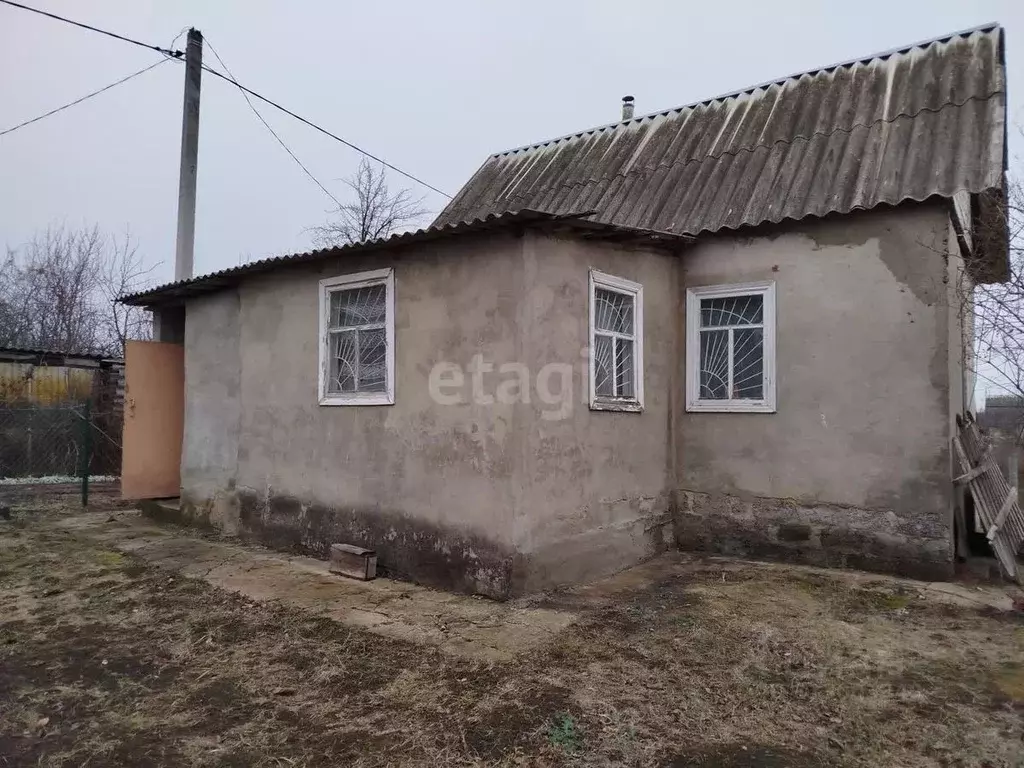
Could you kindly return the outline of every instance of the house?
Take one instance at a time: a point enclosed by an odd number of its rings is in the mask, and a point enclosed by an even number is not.
[[[128,390],[132,399],[133,354],[169,383],[166,403],[134,400],[139,416],[182,413],[183,439],[165,446],[166,495],[180,495],[180,515],[273,545],[323,554],[333,541],[375,548],[380,566],[399,577],[500,597],[598,577],[671,547],[853,566],[933,577],[951,574],[955,545],[951,437],[969,389],[969,291],[973,282],[1006,279],[1006,96],[1003,30],[992,25],[763,84],[710,100],[589,130],[489,157],[429,229],[359,245],[266,260],[161,287],[127,299],[154,310],[161,343],[128,354]],[[146,485],[149,470],[137,472],[136,496],[160,495]]]
[[[990,395],[986,397],[984,409],[977,416],[979,426],[988,430],[996,430],[1006,433],[1010,439],[1015,439],[1024,424],[1024,398],[1016,395]]]

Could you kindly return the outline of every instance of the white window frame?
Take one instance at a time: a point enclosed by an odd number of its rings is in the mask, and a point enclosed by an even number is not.
[[[319,283],[319,302],[318,357],[319,367],[318,386],[319,404],[323,406],[336,406],[393,405],[395,401],[395,287],[393,267],[321,279]],[[382,284],[386,286],[385,308],[386,370],[386,386],[383,392],[363,392],[329,393],[327,389],[329,362],[329,328],[330,294],[336,291],[357,289]]]
[[[639,412],[644,409],[644,383],[643,352],[644,323],[643,318],[643,286],[635,282],[591,269],[589,275],[589,390],[590,409],[596,410]],[[634,398],[625,398],[602,396],[596,394],[595,368],[596,292],[598,288],[630,296],[634,303],[634,354],[633,367],[635,379],[634,384]],[[602,335],[617,335],[610,332],[601,331]]]
[[[774,280],[740,284],[705,286],[688,288],[686,294],[686,410],[692,412],[727,412],[776,413],[776,309]],[[763,298],[763,398],[759,400],[712,400],[700,398],[700,299],[741,297],[760,294]]]

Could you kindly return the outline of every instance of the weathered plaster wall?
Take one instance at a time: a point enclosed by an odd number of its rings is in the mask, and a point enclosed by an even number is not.
[[[185,308],[180,306],[152,309],[153,331],[153,340],[163,342],[180,344],[184,343],[186,316]]]
[[[528,235],[524,249],[526,294],[518,312],[517,324],[522,334],[522,358],[536,378],[547,367],[553,377],[558,375],[552,366],[566,366],[571,372],[572,391],[564,407],[543,403],[521,409],[521,424],[527,439],[514,540],[528,563],[526,590],[590,579],[627,567],[660,550],[671,538],[668,491],[674,466],[670,436],[672,385],[676,356],[675,318],[679,311],[675,257],[667,253],[624,248],[614,245]],[[589,272],[591,267],[644,285],[644,412],[634,413],[589,410],[587,351],[589,344]],[[558,391],[560,387],[537,387],[545,391]]]
[[[187,424],[182,479],[186,514],[276,546],[325,554],[331,541],[346,541],[377,548],[382,566],[396,576],[501,597],[554,584],[584,580],[627,566],[659,550],[670,518],[680,546],[936,575],[949,569],[950,434],[959,349],[950,322],[949,212],[941,206],[923,205],[789,225],[749,236],[704,238],[677,258],[665,253],[534,234],[489,236],[301,266],[248,279],[238,289],[190,302],[186,327]],[[686,286],[775,279],[777,283],[778,412],[774,414],[684,413],[683,298]],[[393,266],[396,292],[396,403],[392,406],[328,407],[317,405],[317,303],[320,278]],[[641,413],[591,411],[587,400],[588,276],[591,267],[642,283],[645,295],[645,410]],[[446,362],[464,371],[463,382],[430,391],[431,370]],[[507,386],[525,372],[525,392]]]
[[[227,290],[194,300],[187,305],[184,329],[185,359],[185,426],[182,452],[181,475],[184,501],[199,504],[208,519],[232,532],[237,529],[237,504],[233,492],[236,479],[241,409],[240,310],[239,293],[234,290]]]
[[[250,279],[239,287],[239,420],[236,482],[240,531],[273,545],[325,554],[330,542],[347,541],[376,548],[382,565],[396,575],[494,595],[507,594],[513,577],[513,539],[514,479],[522,445],[509,405],[438,405],[431,396],[428,379],[434,364],[449,361],[466,366],[477,353],[496,360],[515,359],[515,319],[522,286],[521,240],[510,236],[482,241],[468,239],[419,248],[415,254],[379,255],[323,262]],[[318,358],[317,313],[319,279],[389,266],[395,267],[396,313],[396,403],[392,406],[328,407],[318,405],[317,382]],[[219,323],[205,326],[212,333]]]
[[[417,249],[298,267],[250,279],[236,290],[189,303],[186,372],[189,390],[183,484],[185,515],[277,546],[325,554],[330,543],[344,540],[377,549],[381,566],[397,576],[497,596],[600,575],[638,561],[660,548],[668,518],[672,444],[669,435],[677,302],[674,260],[668,255],[527,234],[454,241]],[[391,266],[396,270],[396,403],[392,406],[328,407],[317,405],[317,297],[320,278]],[[591,412],[587,401],[588,283],[590,266],[644,283],[646,298],[646,411],[641,414]],[[431,391],[431,370],[445,362],[463,371],[461,384],[446,375],[443,389]]]
[[[947,234],[948,253],[947,266],[947,303],[949,307],[949,403],[950,429],[955,431],[955,416],[967,410],[974,410],[973,398],[974,388],[971,358],[973,354],[973,282],[966,271],[964,258],[958,238],[951,222]]]
[[[946,255],[949,226],[948,209],[939,205],[920,205],[799,223],[753,237],[719,237],[700,242],[683,256],[682,286],[775,280],[777,295],[777,414],[681,413],[678,433],[680,494],[677,536],[682,546],[740,553],[779,553],[821,562],[915,572],[947,572],[950,566],[950,337]]]

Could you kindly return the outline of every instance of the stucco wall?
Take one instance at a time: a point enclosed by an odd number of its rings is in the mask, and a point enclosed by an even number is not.
[[[754,237],[718,237],[697,243],[683,258],[682,287],[775,280],[777,296],[777,413],[768,414],[728,413],[681,413],[679,432],[679,538],[682,545],[750,553],[774,549],[824,562],[906,570],[921,560],[923,570],[947,568],[950,555],[950,337],[946,258],[949,212],[941,205],[920,205],[794,224]]]
[[[556,239],[528,235],[524,249],[526,292],[517,323],[523,336],[523,359],[535,375],[551,364],[572,366],[572,407],[556,413],[548,405],[521,410],[522,427],[528,438],[516,527],[516,544],[529,563],[527,589],[593,578],[632,564],[654,553],[671,540],[669,505],[673,461],[670,437],[672,382],[677,350],[674,323],[678,313],[677,260],[672,254],[569,239]],[[589,410],[587,351],[589,344],[589,273],[591,268],[642,284],[644,293],[644,375],[645,409],[640,413]]]
[[[239,295],[236,290],[227,290],[191,301],[187,309],[184,330],[185,358],[185,425],[182,453],[181,482],[185,497],[210,506],[207,514],[233,531],[236,515],[231,514],[233,500],[229,493],[234,489],[236,479],[241,407],[240,396],[241,381]]]
[[[951,221],[947,235],[948,250],[947,271],[947,303],[950,309],[948,328],[949,333],[950,429],[955,431],[955,416],[967,410],[975,410],[974,398],[973,349],[974,320],[973,315],[973,302],[974,284],[966,269],[964,258],[959,241]]]
[[[246,280],[236,290],[189,302],[186,329],[187,412],[182,496],[189,514],[272,545],[325,554],[331,542],[346,541],[376,548],[382,569],[400,577],[501,597],[554,584],[593,578],[657,552],[670,519],[680,546],[742,554],[780,554],[818,562],[936,575],[950,562],[950,428],[960,400],[958,332],[951,328],[949,217],[944,206],[922,205],[788,225],[742,237],[732,235],[701,239],[678,258],[667,253],[530,233],[472,237],[282,270]],[[776,281],[778,409],[772,414],[684,412],[684,289],[768,279]],[[328,407],[317,403],[319,279],[385,267],[396,269],[396,403],[392,406]],[[590,411],[587,399],[588,277],[591,267],[644,285],[644,412]],[[431,392],[431,370],[445,362],[464,372],[458,385]],[[526,370],[525,392],[509,397],[507,363]]]
[[[186,331],[188,403],[183,485],[186,512],[192,517],[278,546],[325,554],[331,541],[346,541],[376,548],[383,569],[401,577],[499,596],[608,573],[658,550],[668,518],[672,444],[669,438],[676,279],[672,256],[528,234],[456,240],[433,246],[298,267],[247,280],[236,290],[189,302]],[[395,267],[396,402],[391,406],[329,407],[317,403],[317,300],[319,279],[384,267]],[[645,284],[647,407],[642,415],[590,411],[586,398],[589,270],[591,266]],[[446,362],[462,371],[461,385],[446,377],[440,400],[430,386],[431,370]],[[500,370],[510,362],[526,371],[525,391],[509,398],[508,382],[519,377]],[[568,392],[560,394],[561,371],[544,381],[547,364],[569,367]]]
[[[486,246],[475,238],[417,248],[417,252],[320,263],[319,267],[285,270],[245,282],[241,287],[241,420],[238,475],[244,527],[258,529],[267,541],[324,553],[331,541],[347,541],[377,548],[382,566],[395,574],[493,594],[506,593],[512,572],[512,486],[519,449],[510,409],[500,406],[440,405],[430,396],[429,375],[434,365],[448,360],[462,364],[478,353],[497,359],[511,359],[515,353],[515,310],[521,289],[520,240],[505,237],[489,239]],[[390,266],[395,268],[396,403],[392,406],[327,407],[318,405],[317,384],[318,355],[317,302],[319,279]]]

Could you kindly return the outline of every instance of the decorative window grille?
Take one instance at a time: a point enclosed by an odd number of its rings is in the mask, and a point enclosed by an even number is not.
[[[394,288],[393,270],[387,269],[327,279],[320,282],[321,341],[320,346],[320,404],[325,405],[357,405],[392,404],[394,400]]]
[[[636,283],[592,270],[590,298],[591,353],[590,357],[591,407],[595,409],[640,410],[643,404],[643,335],[642,286]]]
[[[775,410],[774,353],[775,319],[774,283],[691,288],[687,292],[687,409],[693,411],[738,411],[771,412]]]

